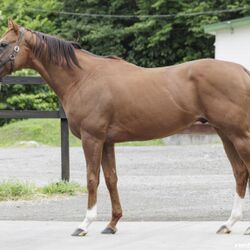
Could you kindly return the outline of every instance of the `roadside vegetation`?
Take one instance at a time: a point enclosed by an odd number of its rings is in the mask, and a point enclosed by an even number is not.
[[[17,180],[9,180],[0,182],[0,201],[19,200],[28,200],[37,198],[41,198],[52,197],[56,195],[62,196],[75,195],[80,193],[84,193],[87,191],[86,188],[75,182],[67,182],[63,181],[55,182],[49,184],[42,187],[37,187],[34,183],[25,182]]]
[[[42,193],[42,194],[51,196],[56,195],[65,194],[70,195],[74,195],[78,193],[83,193],[87,191],[86,187],[81,186],[80,184],[76,182],[71,182],[61,181],[59,182],[54,182],[45,186],[41,188],[38,188],[38,192]]]
[[[60,121],[57,119],[28,119],[26,120],[16,121],[5,125],[0,128],[0,147],[17,146],[23,146],[28,145],[20,142],[28,142],[30,141],[37,142],[37,144],[52,146],[60,146]],[[151,140],[153,141],[137,142],[133,142],[121,143],[117,145],[134,146],[140,146],[159,145],[163,145],[162,140]],[[70,146],[81,146],[81,141],[75,137],[70,133]]]

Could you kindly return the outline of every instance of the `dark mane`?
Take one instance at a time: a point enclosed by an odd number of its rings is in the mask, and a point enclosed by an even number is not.
[[[67,64],[67,66],[72,67],[75,65],[81,68],[77,59],[75,53],[74,49],[81,49],[80,45],[78,44],[79,43],[66,41],[40,32],[34,31],[32,31],[33,35],[35,35],[35,45],[33,48],[33,52],[38,58],[45,59],[49,61],[58,65],[63,65]]]

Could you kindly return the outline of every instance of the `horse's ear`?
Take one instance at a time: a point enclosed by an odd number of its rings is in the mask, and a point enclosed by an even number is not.
[[[8,29],[12,29],[17,33],[18,33],[19,27],[18,26],[12,18],[9,18],[8,21]]]

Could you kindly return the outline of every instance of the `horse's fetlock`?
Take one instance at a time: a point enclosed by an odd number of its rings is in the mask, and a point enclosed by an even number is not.
[[[120,211],[116,211],[112,213],[113,218],[120,219],[122,216],[123,215],[121,209]]]
[[[241,220],[243,216],[242,213],[235,213],[231,216],[236,220]]]
[[[92,214],[87,215],[87,219],[92,222],[93,221],[96,219],[97,215],[96,213],[92,213]]]

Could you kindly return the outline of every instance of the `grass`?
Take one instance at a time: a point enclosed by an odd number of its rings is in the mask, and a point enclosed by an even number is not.
[[[39,189],[40,192],[44,194],[50,195],[61,194],[76,195],[74,194],[79,193],[86,192],[87,191],[85,187],[82,186],[78,183],[74,182],[70,182],[60,181],[61,182],[52,183],[45,186]]]
[[[10,123],[0,128],[0,147],[13,146],[18,146],[18,142],[23,141],[34,141],[40,144],[52,146],[60,146],[60,121],[57,119],[28,119],[26,120],[22,120]],[[152,141],[132,142],[120,143],[117,145],[130,146],[144,146],[159,145],[163,145],[162,140],[150,140]],[[70,133],[70,146],[81,146],[81,141],[75,137]]]
[[[36,186],[30,183],[17,181],[5,181],[1,183],[0,184],[0,201],[9,200],[17,200],[21,198],[24,199],[28,199],[33,198],[37,191]]]
[[[54,182],[42,187],[36,187],[35,184],[20,181],[16,180],[7,180],[9,181],[4,181],[0,183],[0,201],[13,200],[28,200],[39,197],[50,197],[54,195],[75,195],[79,193],[84,193],[87,191],[86,188],[75,182],[68,182],[62,181],[58,182]]]
[[[60,146],[60,121],[57,119],[30,119],[26,120],[23,120],[11,123],[4,126],[0,128],[0,147],[13,146],[18,145],[18,142],[23,141],[35,141],[41,144],[52,146]],[[70,133],[70,146],[81,146],[80,140],[75,137]]]

